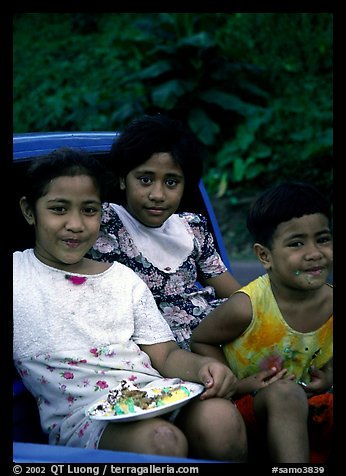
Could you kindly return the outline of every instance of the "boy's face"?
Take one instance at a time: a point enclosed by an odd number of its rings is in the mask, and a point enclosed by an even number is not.
[[[100,195],[91,178],[85,175],[72,176],[63,176],[53,179],[49,185],[48,192],[37,201],[33,220],[36,235],[35,252],[37,257],[46,264],[61,269],[66,269],[66,265],[73,265],[79,263],[95,241],[98,235],[101,218],[101,206]]]
[[[159,227],[178,209],[184,190],[184,175],[180,166],[174,162],[169,153],[154,153],[150,159],[130,171],[126,177],[126,179],[121,181],[121,188],[126,191],[126,208],[130,214],[143,224],[149,227]]]
[[[299,218],[294,218],[286,222],[281,223],[277,228],[273,238],[272,247],[270,251],[270,263],[269,267],[271,274],[271,278],[294,287],[310,289],[316,289],[323,285],[332,269],[333,257],[333,247],[332,236],[328,224],[327,217],[321,214],[317,214],[305,215]]]

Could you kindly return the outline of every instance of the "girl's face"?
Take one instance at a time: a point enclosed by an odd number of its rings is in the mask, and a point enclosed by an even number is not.
[[[159,227],[178,209],[184,190],[184,175],[180,166],[173,161],[171,154],[167,153],[154,153],[150,159],[130,171],[125,179],[121,179],[121,189],[126,191],[126,208],[130,214],[143,224],[149,227]]]
[[[292,219],[279,225],[274,235],[273,244],[270,254],[270,262],[268,266],[271,273],[271,279],[297,289],[318,289],[326,282],[328,275],[332,269],[333,257],[333,245],[332,238],[327,219],[324,215],[316,213]]]
[[[97,238],[101,219],[101,206],[100,195],[91,177],[84,175],[76,176],[61,176],[54,179],[50,182],[47,194],[37,199],[34,217],[33,213],[31,222],[35,227],[36,240],[35,245],[35,254],[45,264],[61,269],[68,269],[72,271],[71,266],[80,262]]]

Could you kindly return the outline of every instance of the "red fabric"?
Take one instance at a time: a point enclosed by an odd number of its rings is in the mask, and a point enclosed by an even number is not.
[[[332,451],[333,429],[333,393],[325,393],[308,398],[309,406],[308,426],[310,442],[310,464],[323,464],[327,462],[331,455]],[[242,415],[246,425],[249,439],[254,440],[263,441],[256,419],[253,406],[253,396],[247,395],[235,401],[237,407]]]
[[[333,429],[333,393],[326,393],[324,394],[314,396],[309,399],[309,420],[308,420],[310,440],[310,462],[313,464],[322,464],[326,462],[332,453]]]

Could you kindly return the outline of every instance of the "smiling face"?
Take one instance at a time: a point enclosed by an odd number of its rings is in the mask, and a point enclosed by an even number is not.
[[[36,201],[34,213],[26,202],[25,198],[21,200],[21,208],[28,223],[34,225],[36,237],[35,244],[35,255],[45,264],[60,269],[72,271],[71,266],[77,265],[73,271],[78,272],[78,265],[96,240],[99,231],[101,216],[101,204],[100,195],[92,179],[86,175],[79,175],[75,176],[61,176],[52,180],[47,189],[47,193]]]
[[[121,189],[126,191],[126,208],[130,214],[143,224],[149,227],[159,227],[178,209],[184,190],[184,175],[180,166],[173,161],[172,156],[168,153],[154,153],[150,159],[130,171],[125,179],[121,179]]]
[[[328,223],[327,216],[317,213],[316,214],[306,215],[299,218],[294,218],[286,222],[281,223],[277,228],[274,235],[271,249],[263,247],[257,249],[257,253],[262,263],[270,274],[271,280],[277,283],[298,289],[318,289],[325,283],[332,268],[333,258],[333,249],[332,238]]]

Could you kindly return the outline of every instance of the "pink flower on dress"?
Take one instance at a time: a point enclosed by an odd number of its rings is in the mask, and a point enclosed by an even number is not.
[[[89,422],[88,422],[79,430],[78,435],[78,437],[82,438],[84,435],[85,430],[89,427]]]
[[[76,285],[80,285],[86,282],[87,278],[85,277],[79,276],[65,275],[65,278],[71,282],[72,284]]]
[[[113,239],[108,235],[102,232],[100,232],[99,236],[93,247],[96,251],[103,253],[109,253],[116,249],[117,249],[117,244],[115,240]],[[105,221],[105,215],[103,215],[102,220]]]
[[[72,379],[74,378],[74,374],[71,372],[65,371],[67,372],[64,372],[61,374],[63,378],[68,379]]]
[[[81,360],[77,360],[79,361],[73,360],[71,360],[67,362],[68,364],[69,365],[76,366],[81,363],[85,363],[88,361],[85,359]]]
[[[75,400],[76,402],[76,397],[75,397],[71,395],[70,394],[67,398],[67,400],[69,404],[73,404],[74,402]]]
[[[105,381],[103,381],[99,380],[98,382],[97,380],[95,387],[95,391],[102,389],[108,388],[108,383]]]

